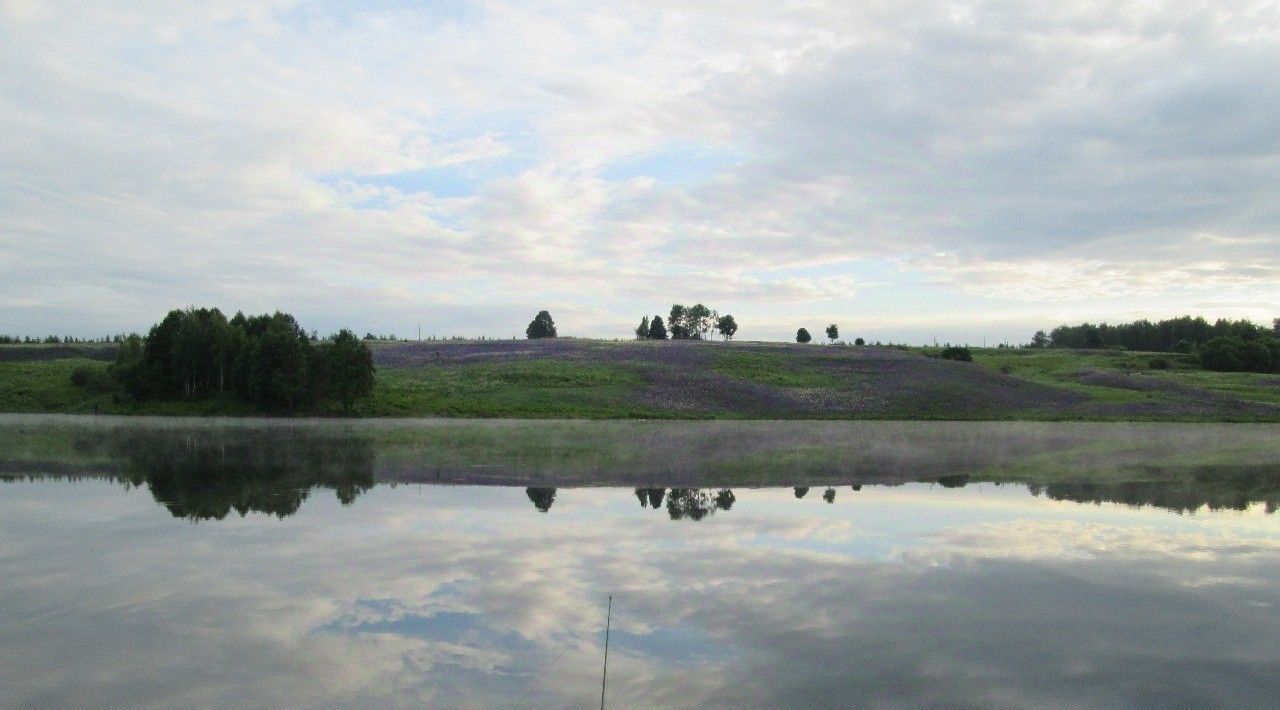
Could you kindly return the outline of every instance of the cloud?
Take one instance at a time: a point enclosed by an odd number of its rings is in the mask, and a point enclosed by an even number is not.
[[[1280,175],[1280,81],[1270,69],[1280,53],[1280,11],[1242,0],[1207,7],[1168,2],[1069,3],[1043,7],[990,2],[861,4],[716,2],[374,4],[357,7],[324,3],[91,3],[71,11],[53,4],[11,0],[0,5],[0,131],[0,262],[13,277],[0,284],[0,299],[16,305],[5,327],[36,331],[141,328],[170,307],[198,301],[252,309],[288,308],[319,328],[413,322],[426,310],[448,323],[464,302],[492,312],[474,328],[504,332],[528,314],[497,315],[503,308],[553,302],[570,309],[586,293],[600,294],[606,316],[568,325],[577,333],[609,335],[653,301],[725,299],[742,305],[743,336],[776,336],[771,300],[854,319],[872,309],[904,326],[929,320],[929,302],[953,301],[977,312],[984,296],[1017,299],[1013,319],[1033,320],[1070,296],[1106,297],[1114,311],[1191,307],[1223,288],[1261,293],[1253,309],[1280,308],[1280,216],[1270,187]],[[667,279],[685,275],[693,287],[674,295]],[[901,269],[865,273],[886,259]],[[877,282],[881,301],[860,283]]]

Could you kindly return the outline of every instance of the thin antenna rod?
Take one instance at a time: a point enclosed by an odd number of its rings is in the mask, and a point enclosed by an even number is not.
[[[611,620],[611,612],[612,594],[608,598],[608,605],[606,629],[606,634],[604,650],[604,663],[602,675],[601,710],[605,709],[605,692],[607,680],[607,670],[608,650]]]

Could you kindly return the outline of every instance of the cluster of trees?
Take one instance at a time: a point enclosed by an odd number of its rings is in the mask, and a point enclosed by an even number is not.
[[[1048,347],[1081,349],[1122,348],[1141,351],[1190,353],[1214,338],[1236,338],[1247,343],[1266,337],[1280,337],[1280,318],[1274,321],[1271,328],[1245,320],[1234,321],[1221,318],[1212,324],[1202,317],[1183,316],[1176,318],[1152,322],[1146,319],[1113,325],[1085,323],[1073,326],[1061,325],[1046,334],[1042,329],[1034,334],[1030,346],[1034,348]]]
[[[668,319],[665,323],[660,315],[656,315],[651,319],[647,316],[643,317],[635,332],[637,339],[672,340],[705,340],[714,329],[725,341],[730,340],[737,333],[738,325],[733,316],[728,314],[722,315],[700,303],[689,307],[679,304],[673,304],[668,315]]]
[[[134,334],[124,339],[109,373],[125,395],[140,401],[156,399],[195,399],[229,395],[273,412],[293,412],[300,408],[315,408],[333,402],[348,412],[357,401],[369,395],[375,378],[371,350],[348,329],[316,343],[291,315],[282,312],[247,317],[240,312],[228,320],[217,308],[173,310],[144,337]]]

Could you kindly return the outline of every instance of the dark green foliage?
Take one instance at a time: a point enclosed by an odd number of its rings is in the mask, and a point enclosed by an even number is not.
[[[824,492],[822,496],[824,501],[829,504],[834,503],[836,496],[836,491],[834,488],[828,487]]]
[[[667,323],[669,327],[671,339],[676,340],[687,339],[691,337],[691,333],[690,329],[686,327],[688,309],[684,306],[679,304],[673,304],[669,312],[669,317]]]
[[[292,412],[301,404],[311,382],[310,371],[313,348],[307,335],[290,315],[278,312],[270,316],[258,316],[248,320],[249,343],[241,370],[246,375],[244,391],[249,401],[272,411]]]
[[[825,332],[828,339],[833,342],[839,338],[839,332],[838,325],[834,323],[827,325]]]
[[[344,412],[349,412],[356,401],[368,396],[372,391],[375,371],[370,350],[362,344],[352,331],[344,329],[318,348],[317,366],[312,376],[318,376],[315,389],[325,388],[321,395],[331,397],[339,402]]]
[[[526,336],[530,339],[553,338],[557,337],[557,332],[553,319],[547,310],[541,310],[535,317],[528,326],[526,330]]]
[[[738,325],[732,315],[727,314],[719,317],[716,323],[716,329],[726,342],[730,340],[738,330]]]
[[[1206,369],[1221,372],[1272,372],[1280,370],[1280,341],[1267,337],[1247,341],[1234,335],[1214,338],[1202,344],[1199,351],[1201,365]]]
[[[807,494],[809,490],[809,487],[794,487],[793,491],[795,498],[800,499],[804,498]]]
[[[1167,370],[1171,368],[1171,363],[1169,359],[1165,357],[1155,357],[1150,360],[1149,365],[1150,369],[1159,370]]]
[[[1037,330],[1031,340],[1030,347],[1035,348],[1044,348],[1049,346],[1049,337],[1044,330]]]
[[[939,355],[943,359],[967,362],[972,361],[972,354],[969,348],[961,346],[947,346],[942,349]]]
[[[335,400],[347,412],[357,400],[369,395],[373,382],[372,354],[364,343],[347,329],[319,346],[291,315],[283,313],[247,317],[240,313],[228,321],[218,309],[173,310],[143,338],[135,334],[123,339],[110,373],[122,397],[136,401],[163,399],[196,400],[227,395],[271,412],[292,412],[302,407],[318,407]]]
[[[644,316],[635,331],[636,337],[638,339],[645,339],[649,338],[650,325],[648,316]]]
[[[88,392],[97,394],[108,393],[115,389],[115,385],[107,369],[101,366],[81,365],[73,370],[70,378],[72,383]]]
[[[1188,352],[1216,337],[1236,337],[1243,341],[1252,341],[1274,334],[1264,326],[1257,325],[1247,320],[1234,321],[1221,319],[1211,324],[1202,317],[1184,316],[1177,318],[1155,322],[1144,320],[1113,325],[1084,323],[1076,326],[1059,326],[1049,333],[1049,347],[1082,348],[1104,348],[1121,346],[1130,350],[1164,352]]]
[[[798,329],[796,336],[796,342],[802,344],[811,342],[812,338],[808,330],[802,327]]]
[[[668,339],[668,332],[660,316],[655,315],[650,323],[648,337],[649,339],[664,340]]]
[[[855,339],[854,344],[857,346],[863,346],[866,344],[864,338],[860,337],[859,337]]]

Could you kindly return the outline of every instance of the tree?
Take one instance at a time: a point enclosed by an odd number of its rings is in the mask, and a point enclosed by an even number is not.
[[[1274,336],[1280,337],[1280,318],[1275,318],[1273,321],[1273,328],[1272,328]]]
[[[373,387],[375,370],[370,349],[351,330],[343,329],[320,347],[319,360],[325,381],[321,386],[322,392],[337,399],[344,412],[349,412],[355,401],[369,395]]]
[[[1044,348],[1048,346],[1049,342],[1049,338],[1044,330],[1037,330],[1031,340],[1031,348]]]
[[[668,337],[668,333],[660,316],[655,315],[650,323],[648,338],[658,340],[666,340]]]
[[[636,339],[647,339],[649,336],[650,325],[648,316],[643,316],[639,325],[635,330]]]
[[[839,335],[838,325],[834,323],[827,325],[825,332],[830,342],[834,343],[834,341],[838,339]]]
[[[553,319],[547,310],[541,310],[534,318],[526,329],[526,336],[530,339],[553,338],[557,337],[557,332]]]
[[[836,496],[836,491],[833,487],[828,487],[823,494],[823,500],[829,504],[834,503]]]
[[[684,325],[690,337],[696,339],[701,339],[710,331],[714,324],[713,311],[703,304],[699,303],[686,309]]]
[[[807,494],[809,490],[809,487],[795,487],[793,489],[795,498],[800,499],[804,498]]]
[[[724,340],[728,341],[735,335],[738,328],[736,321],[732,315],[726,314],[718,319],[716,323],[716,329]]]
[[[670,310],[667,323],[670,330],[671,339],[675,340],[686,339],[690,337],[689,331],[686,327],[685,323],[687,316],[687,310],[685,306],[678,304],[673,304]]]
[[[864,338],[860,337],[859,337],[855,339],[854,344],[857,346],[864,346],[865,342]]]
[[[251,331],[261,330],[257,337],[252,339],[248,356],[247,388],[249,400],[271,410],[292,412],[306,395],[310,381],[308,366],[312,360],[310,340],[291,315],[278,312],[270,316],[261,316],[250,320]]]
[[[810,333],[804,327],[798,329],[796,336],[796,342],[802,344],[811,342],[812,339]]]

